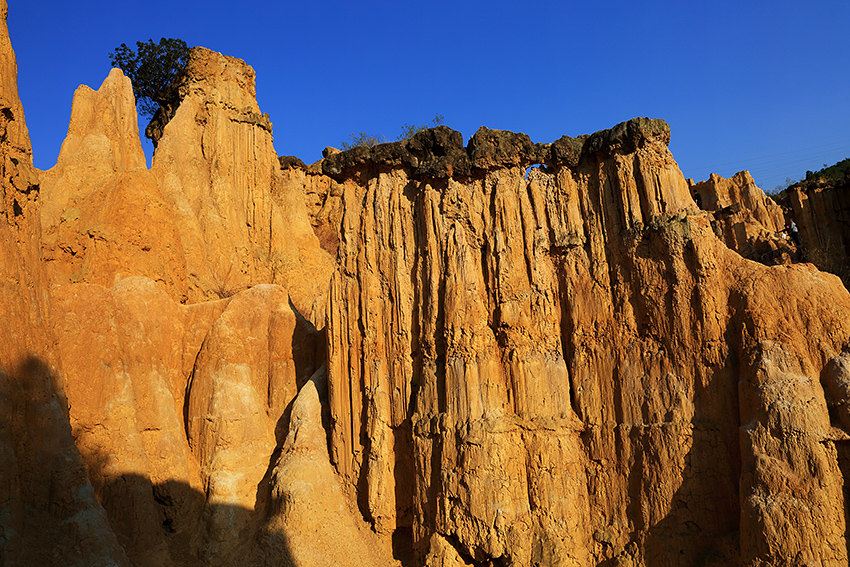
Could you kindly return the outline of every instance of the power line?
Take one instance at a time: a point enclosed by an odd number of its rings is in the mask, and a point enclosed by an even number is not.
[[[803,160],[813,159],[817,157],[829,155],[846,147],[849,155],[850,153],[850,139],[845,139],[841,141],[805,147],[794,150],[787,150],[754,156],[743,156],[734,160],[720,161],[705,165],[704,163],[700,166],[694,167],[701,169],[710,169],[713,167],[722,168],[739,164],[755,166],[769,165],[786,162],[788,158],[805,159]]]

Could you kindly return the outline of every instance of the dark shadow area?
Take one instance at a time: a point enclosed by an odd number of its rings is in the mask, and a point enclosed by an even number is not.
[[[837,453],[837,459],[839,470],[841,471],[843,482],[842,487],[844,507],[845,527],[845,544],[850,552],[850,441],[842,441],[834,443]]]
[[[84,459],[74,442],[67,403],[60,380],[46,362],[36,357],[28,357],[11,372],[0,372],[0,566],[141,566],[152,567],[214,565],[273,566],[292,564],[286,535],[260,527],[267,518],[256,511],[232,505],[208,504],[205,493],[181,481],[152,482],[145,474],[115,473],[108,454],[92,452]]]
[[[413,527],[415,511],[414,494],[415,465],[414,460],[412,423],[410,418],[406,418],[398,427],[393,428],[393,443],[395,458],[393,476],[395,480],[394,488],[396,507],[396,518],[397,526],[392,535],[392,551],[394,558],[400,561],[405,565],[412,565],[415,557]]]
[[[0,374],[0,488],[4,493],[0,505],[0,530],[0,565],[99,565],[109,561],[116,565],[130,565],[108,524],[104,510],[98,505],[81,456],[72,438],[67,401],[56,374],[45,360],[30,355],[16,365],[12,371]]]
[[[821,372],[820,383],[825,393],[830,423],[836,432],[841,432],[841,434],[833,434],[831,441],[834,445],[837,458],[837,465],[841,474],[845,529],[844,536],[846,549],[850,552],[850,432],[850,412],[848,408],[847,394],[850,383],[848,379],[847,352],[846,350],[839,355],[831,359]]]
[[[681,483],[672,498],[669,512],[662,520],[645,528],[644,552],[647,566],[668,566],[685,565],[718,567],[737,563],[740,525],[739,494],[740,458],[738,437],[737,380],[733,365],[727,365],[712,370],[704,386],[696,385],[691,445],[686,457]],[[653,487],[645,485],[647,479],[633,479],[645,493]],[[642,458],[646,458],[652,452],[641,452]],[[658,470],[662,463],[649,465]],[[633,474],[642,469],[636,465]]]
[[[263,511],[226,504],[208,504],[204,493],[181,481],[171,481],[155,484],[146,476],[134,474],[123,474],[109,480],[97,490],[98,499],[107,510],[111,526],[133,564],[152,567],[165,566],[228,566],[235,565],[265,567],[291,565],[289,544],[284,532],[268,530],[263,524],[267,517]]]
[[[634,456],[628,475],[628,516],[632,523],[631,541],[625,553],[641,553],[647,566],[715,566],[736,564],[738,559],[740,450],[739,445],[739,412],[737,367],[728,332],[722,338],[730,350],[716,353],[690,353],[689,344],[705,344],[712,338],[711,314],[705,313],[705,305],[711,305],[700,279],[703,272],[686,221],[671,220],[648,226],[633,240],[634,252],[615,257],[616,271],[624,279],[640,339],[652,344],[657,335],[670,338],[657,371],[668,383],[658,388],[668,388],[673,396],[679,388],[687,391],[693,413],[689,423],[668,409],[667,414],[643,415],[645,427],[631,427],[629,434]],[[658,483],[679,484],[661,518],[656,509],[654,519],[645,507],[658,499]],[[664,450],[665,445],[689,442],[681,471],[671,469],[679,450]],[[667,287],[651,296],[643,292],[654,279],[666,282]],[[686,320],[677,316],[684,306],[691,316]],[[603,564],[618,565],[618,558],[613,558]],[[656,304],[651,298],[665,298]]]
[[[802,251],[802,261],[813,263],[819,270],[832,273],[841,278],[845,286],[850,288],[850,183],[845,177],[819,181],[814,179],[803,181],[775,196],[774,200],[783,208],[791,229],[789,233]]]

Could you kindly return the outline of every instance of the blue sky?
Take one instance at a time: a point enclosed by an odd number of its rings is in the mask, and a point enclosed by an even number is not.
[[[725,175],[749,168],[764,189],[850,155],[850,49],[847,44],[850,3],[845,0],[669,2],[475,1],[384,2],[371,0],[314,2],[187,0],[122,1],[118,0],[10,0],[10,32],[18,57],[20,90],[39,168],[54,164],[68,123],[73,90],[82,83],[97,87],[108,72],[108,52],[118,44],[147,38],[176,37],[245,59],[257,70],[259,106],[272,117],[277,152],[296,155],[309,162],[319,159],[323,146],[338,145],[353,132],[365,131],[393,139],[404,123],[425,123],[437,113],[468,138],[480,125],[525,132],[540,142],[605,128],[634,116],[664,117],[672,126],[672,149],[686,176],[703,179],[713,170]]]

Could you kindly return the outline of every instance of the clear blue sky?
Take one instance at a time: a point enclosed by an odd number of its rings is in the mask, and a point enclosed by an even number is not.
[[[273,118],[276,150],[314,162],[325,145],[337,145],[352,132],[364,130],[394,139],[403,123],[423,123],[438,113],[468,138],[480,125],[526,132],[537,142],[594,131],[635,116],[662,117],[673,127],[672,149],[686,176],[702,179],[714,170],[726,176],[747,167],[765,189],[850,155],[850,1],[840,0],[670,2],[591,1],[381,1],[164,0],[9,0],[11,36],[18,56],[20,88],[39,168],[53,165],[68,123],[72,93],[80,82],[97,87],[108,72],[108,52],[118,44],[147,38],[176,37],[245,59],[257,70],[259,106]]]

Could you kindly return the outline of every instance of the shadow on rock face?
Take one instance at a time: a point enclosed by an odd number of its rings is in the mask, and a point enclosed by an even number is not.
[[[182,480],[154,481],[149,474],[125,470],[133,464],[105,449],[101,451],[87,447],[83,456],[74,441],[82,426],[72,422],[60,378],[44,360],[31,356],[9,373],[0,376],[0,566],[24,565],[98,567],[254,566],[389,565],[394,561],[371,548],[374,539],[350,511],[327,456],[327,437],[322,415],[326,402],[324,367],[315,371],[288,406],[280,422],[282,438],[270,459],[268,472],[258,486],[256,503],[252,508],[223,501],[205,485],[202,490]],[[233,470],[227,473],[238,478],[240,470]]]
[[[225,556],[208,556],[203,544],[216,535],[203,532],[202,514],[233,518],[255,515],[255,511],[222,503],[206,503],[206,496],[183,482],[171,481],[155,484],[145,475],[126,473],[115,476],[103,484],[97,482],[110,466],[109,454],[94,454],[85,463],[74,442],[67,404],[59,378],[46,361],[31,355],[9,372],[0,372],[0,565],[82,566],[177,565],[290,565],[285,537],[260,528],[264,518],[253,517],[254,538],[247,534],[242,547]],[[145,549],[143,555],[127,551]]]
[[[285,534],[267,529],[264,524],[265,517],[260,512],[236,505],[206,502],[206,495],[179,481],[153,483],[146,475],[124,474],[101,488],[98,495],[110,518],[110,524],[123,548],[138,550],[145,549],[144,544],[150,545],[148,551],[129,554],[134,565],[165,566],[223,566],[238,565],[251,566],[292,565],[288,544]],[[209,529],[210,522],[204,522],[204,518],[216,518],[217,522],[247,527],[239,538],[227,533],[227,541],[238,541],[238,546],[227,549],[220,544],[222,537]],[[139,518],[134,512],[149,514],[151,518]],[[144,531],[137,530],[140,525],[144,527]]]
[[[0,507],[0,565],[129,565],[129,561],[110,528],[104,511],[97,501],[84,464],[72,438],[67,403],[56,376],[47,362],[33,355],[20,362],[10,373],[0,373],[0,488],[3,492]]]

